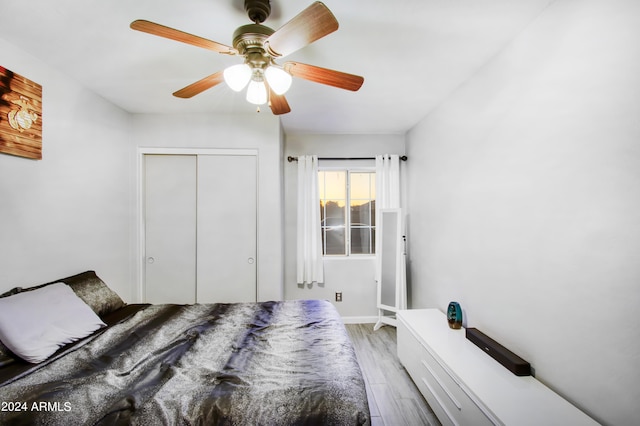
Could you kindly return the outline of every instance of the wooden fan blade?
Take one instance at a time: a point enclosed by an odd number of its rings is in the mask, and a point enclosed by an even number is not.
[[[288,113],[292,110],[291,109],[284,95],[277,95],[271,88],[267,86],[269,91],[269,105],[274,115],[280,115]]]
[[[317,1],[290,20],[269,37],[265,42],[266,49],[271,55],[276,57],[288,55],[337,30],[338,28],[338,22],[330,10],[322,3]]]
[[[232,54],[237,54],[237,51],[233,48],[229,46],[194,35],[159,24],[144,20],[136,20],[131,23],[130,27],[135,30],[162,37],[166,38],[214,51],[219,53]]]
[[[218,71],[220,72],[215,73],[185,87],[173,93],[174,96],[182,98],[190,98],[202,92],[215,86],[224,81],[223,71]]]
[[[284,70],[288,72],[293,76],[314,82],[352,91],[356,91],[360,89],[364,81],[363,77],[342,72],[301,63],[290,61],[283,65]]]

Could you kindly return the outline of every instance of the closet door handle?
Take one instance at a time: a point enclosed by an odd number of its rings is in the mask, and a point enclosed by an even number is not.
[[[147,263],[149,264],[153,264],[155,261],[154,257],[148,257],[147,259]]]
[[[255,260],[253,257],[249,257],[247,260],[248,263],[250,264],[254,264]]]

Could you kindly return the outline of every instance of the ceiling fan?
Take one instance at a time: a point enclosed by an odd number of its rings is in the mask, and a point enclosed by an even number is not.
[[[190,98],[225,81],[234,91],[240,91],[247,87],[247,101],[257,105],[268,103],[274,115],[289,113],[291,109],[284,95],[291,85],[292,76],[314,82],[352,91],[358,91],[364,81],[364,77],[293,61],[288,61],[280,65],[276,63],[276,59],[286,56],[337,30],[338,22],[330,10],[322,2],[316,1],[276,31],[262,24],[270,15],[271,7],[269,0],[245,0],[245,10],[253,24],[243,25],[236,29],[233,35],[233,47],[145,20],[132,21],[130,27],[135,30],[170,39],[214,51],[223,54],[240,56],[244,58],[244,63],[232,66],[208,76],[173,93],[175,97]]]

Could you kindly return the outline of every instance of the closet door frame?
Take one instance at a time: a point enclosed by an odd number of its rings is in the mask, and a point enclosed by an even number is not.
[[[136,291],[137,302],[141,303],[146,300],[145,289],[145,270],[146,256],[144,196],[145,180],[145,155],[212,155],[255,156],[257,161],[256,164],[256,172],[258,172],[259,166],[258,149],[252,149],[197,148],[148,147],[138,147],[137,152],[137,218],[137,251],[136,255],[137,261],[137,293]],[[256,247],[258,251],[256,255],[257,265],[257,271],[259,268],[259,229],[260,223],[259,216],[259,203],[256,201],[256,224],[257,228],[256,243]],[[259,174],[256,173],[257,177],[256,182],[256,195],[259,199]],[[256,291],[259,296],[259,272],[256,275]]]

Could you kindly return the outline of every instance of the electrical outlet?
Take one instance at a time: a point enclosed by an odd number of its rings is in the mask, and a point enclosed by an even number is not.
[[[336,292],[335,295],[335,301],[338,302],[342,302],[342,292]]]

